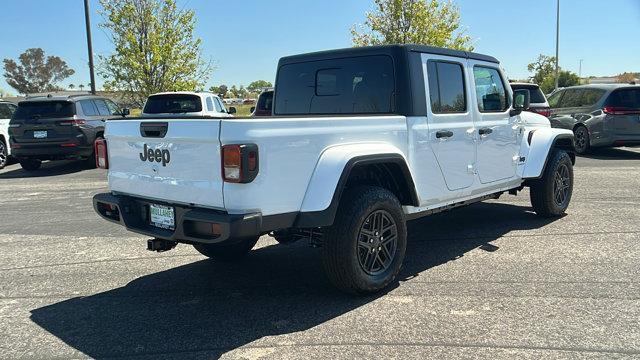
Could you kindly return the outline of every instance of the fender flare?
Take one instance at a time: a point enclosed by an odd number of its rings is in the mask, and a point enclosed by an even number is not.
[[[547,128],[543,129],[538,129],[533,133],[529,147],[529,152],[527,156],[527,160],[522,177],[524,179],[538,179],[543,175],[550,157],[554,148],[559,148],[568,152],[571,157],[573,163],[575,164],[575,151],[574,136],[572,131],[563,129]]]
[[[374,164],[396,164],[401,171],[404,182],[401,186],[406,186],[409,194],[409,205],[419,206],[419,199],[413,179],[407,162],[399,149],[387,144],[355,144],[353,145],[342,145],[329,148],[322,153],[310,181],[299,213],[294,224],[298,228],[307,228],[328,226],[333,224],[342,195],[352,170],[358,166]]]

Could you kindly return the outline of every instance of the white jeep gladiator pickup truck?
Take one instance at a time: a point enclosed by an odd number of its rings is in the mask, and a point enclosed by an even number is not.
[[[192,244],[203,255],[220,260],[234,259],[250,251],[260,236],[268,233],[281,243],[305,238],[321,249],[324,266],[331,282],[344,291],[359,293],[376,292],[393,282],[401,268],[407,243],[407,220],[510,193],[529,187],[532,207],[541,216],[561,216],[572,199],[574,148],[572,131],[551,128],[545,117],[525,111],[530,98],[527,90],[512,92],[497,60],[487,55],[423,46],[405,45],[345,49],[286,57],[279,60],[272,118],[243,118],[183,117],[152,119],[129,119],[107,122],[104,141],[96,141],[97,166],[108,169],[109,192],[94,196],[94,209],[104,218],[151,237],[147,248],[158,251],[170,250],[178,243]]]

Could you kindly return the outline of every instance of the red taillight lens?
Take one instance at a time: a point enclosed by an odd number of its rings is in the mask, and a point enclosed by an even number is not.
[[[75,119],[73,120],[65,120],[58,122],[58,125],[67,126],[78,126],[86,124],[86,120],[82,119]]]
[[[551,114],[551,110],[548,108],[535,108],[530,110],[534,111],[533,112],[537,113],[546,117],[549,117]]]
[[[97,167],[103,169],[108,169],[108,161],[107,144],[105,139],[97,139],[94,144],[96,164]]]
[[[616,115],[625,115],[640,114],[640,109],[638,109],[623,107],[610,106],[606,106],[602,109],[605,114]]]
[[[222,148],[222,174],[224,182],[239,183],[248,183],[254,180],[257,175],[259,166],[258,161],[258,149],[256,145],[252,144],[235,144],[231,145],[224,145]]]

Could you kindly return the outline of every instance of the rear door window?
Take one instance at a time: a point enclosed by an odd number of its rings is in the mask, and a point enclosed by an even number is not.
[[[73,117],[75,114],[75,107],[74,103],[67,101],[22,101],[19,105],[13,117],[13,118],[18,119],[49,118],[60,118]]]
[[[394,113],[394,101],[393,101],[395,82],[393,63],[390,57],[382,55],[325,60],[283,65],[278,72],[278,93],[275,97],[275,106],[274,113],[281,115],[328,114],[381,113]]]
[[[98,110],[99,115],[103,116],[107,116],[112,115],[110,110],[105,101],[101,99],[97,99],[99,100],[94,100],[94,102]]]
[[[635,88],[631,89],[621,89],[613,91],[609,97],[607,101],[607,105],[614,107],[622,108],[632,110],[636,110],[640,109],[640,88]]]
[[[429,93],[432,113],[436,114],[445,113],[463,113],[467,110],[463,69],[461,64],[457,63],[429,60],[427,64],[427,71],[429,87]]]
[[[97,116],[98,114],[97,108],[92,100],[81,100],[80,103],[82,110],[83,114],[87,116]]]
[[[206,98],[206,101],[207,111],[212,112],[214,111],[214,106],[213,102],[212,97],[211,98],[210,96]]]
[[[607,91],[600,89],[584,89],[581,96],[581,106],[592,106],[598,102],[602,97],[605,93]]]
[[[560,106],[562,108],[576,107],[580,107],[582,102],[582,98],[583,90],[581,89],[566,89],[565,94],[562,99]]]
[[[147,100],[143,112],[148,114],[171,113],[177,113],[198,112],[202,111],[202,105],[199,96],[187,94],[164,94],[162,95],[158,95],[150,96]]]
[[[480,66],[474,66],[474,75],[477,101],[478,103],[478,108],[480,112],[504,112],[509,106],[509,101],[502,77],[497,69]]]

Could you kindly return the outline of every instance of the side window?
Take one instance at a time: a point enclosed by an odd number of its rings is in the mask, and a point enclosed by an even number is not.
[[[564,108],[573,107],[577,107],[581,106],[581,99],[583,91],[582,89],[568,89],[563,97],[561,102],[560,107]]]
[[[9,108],[9,110],[11,114],[11,116],[16,112],[17,108],[17,106],[13,104],[7,104]]]
[[[108,100],[105,100],[107,106],[112,116],[113,115],[120,115],[121,113],[120,107],[112,101],[107,99]]]
[[[94,102],[98,110],[99,115],[103,116],[107,116],[111,115],[111,114],[107,105],[105,101],[101,99],[97,99],[99,100],[94,100]]]
[[[215,98],[216,109],[220,109],[217,111],[225,113],[227,112],[226,108],[222,102],[219,98]]]
[[[550,108],[558,108],[560,100],[564,91],[558,91],[549,96],[548,101]]]
[[[584,89],[583,92],[581,100],[581,106],[591,106],[597,103],[602,97],[605,93],[606,91],[599,89]]]
[[[98,112],[92,100],[81,100],[80,103],[82,110],[83,114],[87,116],[97,116]]]
[[[212,97],[208,96],[207,98],[206,96],[206,101],[207,111],[212,112],[214,111],[213,100],[212,102]]]
[[[504,82],[498,70],[493,68],[478,66],[474,66],[474,77],[477,101],[480,112],[504,112],[509,106],[509,101],[507,93],[505,89]]]
[[[8,104],[0,103],[0,119],[10,119],[12,114],[9,107]]]
[[[427,70],[431,109],[433,114],[452,113],[463,113],[467,110],[463,69],[462,64],[430,60],[427,64]]]

